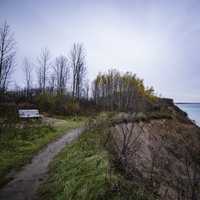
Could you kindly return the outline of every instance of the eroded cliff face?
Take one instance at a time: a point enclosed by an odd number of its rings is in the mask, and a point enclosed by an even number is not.
[[[150,191],[158,194],[160,199],[165,200],[195,200],[200,199],[200,132],[198,127],[186,119],[185,119],[188,123],[183,122],[177,118],[173,118],[171,119],[164,119],[135,122],[119,123],[111,128],[112,138],[111,142],[112,146],[112,152],[116,157],[117,161],[123,169],[125,174],[133,181]]]

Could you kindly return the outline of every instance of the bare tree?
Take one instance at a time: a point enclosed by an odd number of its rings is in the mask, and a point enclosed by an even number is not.
[[[26,90],[26,94],[28,97],[32,84],[32,78],[31,74],[32,72],[32,68],[30,63],[26,57],[24,60],[23,66],[24,64],[23,68],[25,76]]]
[[[50,92],[53,93],[55,89],[56,85],[56,78],[54,73],[52,73],[50,77],[49,82]]]
[[[85,61],[85,57],[83,47],[81,44],[77,43],[76,45],[76,42],[73,46],[73,47],[70,54],[70,58],[72,70],[72,96],[78,98],[79,100],[81,93],[81,92],[83,85],[83,80],[86,72]]]
[[[39,67],[38,72],[38,79],[39,87],[42,91],[44,94],[47,84],[48,76],[50,64],[50,53],[48,49],[46,48],[42,50],[41,54],[38,59],[38,63]]]
[[[140,150],[141,146],[141,135],[144,133],[143,124],[133,122],[131,123],[120,123],[111,128],[109,141],[110,139],[110,148],[112,145],[113,149],[113,152],[116,156],[118,162],[126,173],[130,173],[133,175],[130,170],[133,170],[133,163],[131,163],[132,158],[138,154],[136,153]]]
[[[8,22],[4,22],[4,23],[0,29],[0,90],[2,93],[5,92],[6,89],[8,85],[10,76],[13,70],[15,63],[16,48],[15,47],[15,41],[13,37],[13,35],[10,30],[10,26],[6,23]]]
[[[84,91],[84,95],[87,100],[89,99],[89,88],[90,90],[89,85],[89,80],[86,80],[85,85]]]
[[[64,90],[65,90],[67,81],[69,76],[69,68],[67,62],[67,58],[65,56],[61,56],[57,58],[56,59],[54,67],[54,70],[56,83],[57,89],[60,94],[63,94]]]

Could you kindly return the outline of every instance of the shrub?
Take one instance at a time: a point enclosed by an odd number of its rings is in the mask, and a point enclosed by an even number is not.
[[[64,106],[66,114],[70,114],[68,115],[74,114],[78,114],[80,111],[80,107],[79,102],[78,102],[71,100],[72,101],[68,101]]]
[[[17,119],[17,105],[14,103],[1,103],[0,106],[0,117],[3,118],[7,118],[7,119],[9,118],[10,120]]]

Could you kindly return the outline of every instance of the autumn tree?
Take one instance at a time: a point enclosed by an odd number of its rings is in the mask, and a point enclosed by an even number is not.
[[[104,109],[110,110],[127,111],[135,111],[140,110],[141,105],[144,106],[146,102],[150,101],[150,96],[153,96],[152,88],[147,90],[144,85],[143,80],[138,78],[136,75],[128,72],[124,74],[120,74],[117,70],[109,70],[108,73],[102,74],[100,73],[94,81],[93,84],[93,97],[97,105],[101,105]]]

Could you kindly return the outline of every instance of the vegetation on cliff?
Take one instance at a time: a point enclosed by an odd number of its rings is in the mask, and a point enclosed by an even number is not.
[[[110,112],[112,113],[102,113],[96,118],[91,118],[88,123],[88,130],[83,134],[79,140],[65,149],[56,159],[50,167],[50,174],[49,178],[40,191],[42,199],[56,199],[68,197],[70,199],[162,199],[166,200],[173,199],[190,199],[195,200],[199,198],[199,191],[200,187],[199,182],[200,172],[199,153],[200,145],[199,128],[193,124],[189,120],[185,123],[177,117],[180,113],[169,112],[168,114],[159,112],[150,115],[143,113],[133,114]]]

